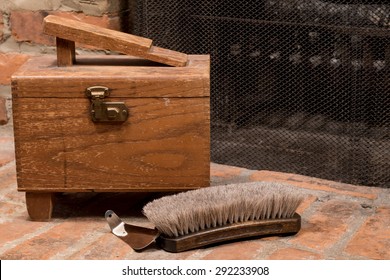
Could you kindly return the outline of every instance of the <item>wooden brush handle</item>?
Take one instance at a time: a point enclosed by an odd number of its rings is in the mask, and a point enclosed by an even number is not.
[[[187,54],[152,46],[152,40],[145,38],[117,31],[104,28],[90,24],[74,20],[64,18],[52,15],[50,15],[44,18],[44,32],[49,35],[55,36],[57,45],[57,60],[58,66],[69,66],[75,63],[75,42],[81,43],[94,46],[100,48],[118,52],[129,55],[136,56],[171,66],[185,66],[187,63]]]
[[[278,235],[295,234],[300,230],[301,224],[301,218],[296,212],[292,218],[267,220],[252,221],[244,222],[206,230],[174,238],[160,236],[157,240],[157,242],[162,249],[171,252],[179,252],[202,247],[213,244],[234,240],[273,235]]]

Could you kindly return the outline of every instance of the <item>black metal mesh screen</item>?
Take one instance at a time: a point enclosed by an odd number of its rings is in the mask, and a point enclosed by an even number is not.
[[[275,0],[229,1],[205,0],[198,1],[180,0],[137,0],[133,33],[153,39],[156,45],[193,54],[206,53],[211,54],[212,63],[211,108],[211,153],[213,162],[252,168],[296,173],[351,183],[390,187],[390,3],[386,0],[379,1],[359,0]]]

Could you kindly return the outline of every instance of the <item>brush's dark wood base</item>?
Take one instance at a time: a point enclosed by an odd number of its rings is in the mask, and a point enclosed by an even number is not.
[[[187,235],[174,238],[160,236],[157,241],[160,247],[166,251],[171,252],[179,252],[202,247],[213,244],[234,240],[273,235],[288,235],[297,233],[301,227],[301,217],[296,212],[292,218],[282,219],[251,221],[229,225],[222,227],[210,229]]]

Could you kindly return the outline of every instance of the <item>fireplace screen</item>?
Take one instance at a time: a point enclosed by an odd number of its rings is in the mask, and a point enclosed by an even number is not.
[[[213,162],[257,169],[295,173],[350,183],[386,187],[390,186],[390,5],[387,0],[264,0],[232,1],[202,0],[198,1],[180,0],[138,0],[133,2],[135,9],[132,32],[153,39],[156,45],[189,53],[211,55],[211,153]]]

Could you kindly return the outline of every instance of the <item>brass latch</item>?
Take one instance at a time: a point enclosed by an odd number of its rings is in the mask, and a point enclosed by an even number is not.
[[[105,102],[104,99],[105,97],[109,96],[110,92],[109,88],[101,86],[94,86],[86,88],[86,95],[91,99],[90,114],[93,122],[123,122],[127,120],[128,116],[128,109],[124,103],[125,102]]]

